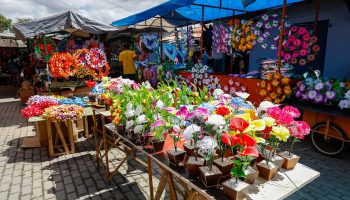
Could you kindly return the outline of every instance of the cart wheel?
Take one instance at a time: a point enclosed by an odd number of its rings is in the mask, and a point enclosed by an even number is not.
[[[326,122],[322,122],[322,123],[317,124],[312,128],[311,133],[311,139],[314,146],[318,151],[324,154],[329,156],[333,156],[339,154],[344,150],[346,145],[345,142],[338,139],[332,137],[328,137],[327,139],[324,138],[324,134],[319,133],[317,132],[325,132],[326,130]],[[344,139],[346,139],[345,133],[344,132],[341,128],[336,125],[330,122],[329,127],[329,133],[327,134]]]

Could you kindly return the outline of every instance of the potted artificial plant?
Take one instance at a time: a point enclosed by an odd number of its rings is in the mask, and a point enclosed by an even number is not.
[[[228,145],[224,142],[222,141],[226,139],[221,137],[225,137],[228,135],[226,134],[222,134],[224,135],[218,134],[217,135],[218,147],[220,151],[220,158],[214,160],[214,164],[219,168],[222,173],[222,179],[229,178],[231,177],[231,170],[233,166],[233,163],[228,159],[223,157],[228,149]]]
[[[169,134],[173,140],[174,148],[167,151],[167,155],[171,164],[175,166],[179,166],[179,164],[183,162],[186,152],[183,150],[178,148],[177,145],[177,144],[180,140],[181,128],[178,126],[174,126],[172,132],[170,133]]]
[[[198,142],[201,129],[202,128],[194,124],[193,124],[189,126],[184,130],[184,136],[187,141],[190,140],[192,144],[191,146],[193,146],[193,152],[194,152],[191,157],[190,154],[186,164],[186,167],[190,176],[198,176],[199,174],[199,167],[203,166],[205,161],[204,158],[198,157],[198,149],[197,142]],[[186,150],[186,154],[188,153]]]

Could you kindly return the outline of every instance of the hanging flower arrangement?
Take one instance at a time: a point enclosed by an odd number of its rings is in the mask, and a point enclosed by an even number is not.
[[[260,84],[260,90],[259,94],[264,97],[265,100],[273,102],[277,104],[283,102],[285,98],[290,96],[292,92],[292,90],[290,84],[291,80],[290,78],[281,76],[282,75],[277,72],[275,73],[269,73],[266,78],[266,80],[263,80]]]
[[[232,44],[228,41],[230,41],[230,34],[229,30],[222,25],[220,24],[221,25],[214,26],[213,33],[213,46],[216,52],[217,53],[231,54],[231,49],[229,44]]]
[[[159,47],[158,40],[159,42],[158,36],[155,34],[143,34],[141,37],[141,42],[144,47],[148,50],[154,52],[152,51],[156,51]]]
[[[320,48],[317,44],[318,39],[316,36],[312,36],[312,33],[305,28],[306,27],[301,27],[293,26],[290,30],[285,32],[285,38],[286,38],[283,44],[283,53],[282,55],[285,61],[286,61],[293,65],[297,64],[301,66],[305,66],[306,64],[314,61],[316,56],[320,49]]]
[[[51,73],[54,78],[68,78],[71,76],[75,76],[77,68],[77,64],[73,56],[69,53],[55,53],[50,59],[49,61],[49,65]]]
[[[34,47],[35,53],[38,58],[42,58],[43,60],[46,56],[51,57],[56,51],[56,45],[54,41],[50,38],[43,36],[38,36],[37,39],[36,38],[33,45]],[[45,46],[45,42],[46,44],[46,49]]]
[[[253,33],[251,27],[253,22],[251,21],[246,22],[236,19],[234,22],[234,27],[232,33],[232,37],[231,42],[232,40],[232,46],[235,51],[240,52],[244,52],[252,50],[256,37]]]
[[[66,51],[70,53],[74,53],[76,50],[76,44],[74,39],[68,39],[66,43]]]
[[[92,48],[89,50],[82,50],[80,55],[78,58],[82,65],[88,67],[88,69],[84,68],[86,70],[84,71],[89,71],[91,76],[97,79],[101,79],[104,76],[108,76],[110,69],[106,56],[103,50],[98,48]],[[81,56],[85,54],[85,59]]]
[[[280,23],[280,19],[281,15],[279,14],[264,14],[266,15],[262,15],[253,28],[255,34],[257,38],[257,43],[259,43],[263,49],[265,49],[269,48],[273,50],[277,50],[277,45],[279,38],[279,33],[281,28]],[[291,23],[289,22],[287,17],[285,17],[285,28],[288,29],[291,25]],[[275,32],[275,34],[271,33]]]

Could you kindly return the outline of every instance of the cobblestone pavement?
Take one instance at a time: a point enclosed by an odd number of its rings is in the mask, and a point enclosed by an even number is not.
[[[149,199],[148,181],[146,171],[135,162],[131,161],[123,165],[119,174],[115,175],[110,185],[105,179],[101,168],[97,168],[95,164],[95,147],[93,139],[79,140],[77,143],[77,153],[73,155],[61,156],[51,160],[48,157],[48,153],[46,148],[27,149],[22,149],[21,145],[23,137],[34,135],[33,126],[26,121],[20,114],[22,107],[21,103],[12,99],[7,102],[3,98],[0,102],[0,197],[4,199],[56,199],[60,200],[67,199],[130,199],[134,200],[139,199]],[[349,152],[341,157],[333,158],[324,156],[320,154],[313,149],[309,141],[305,141],[297,145],[295,152],[303,157],[299,161],[321,172],[321,176],[313,182],[303,188],[297,193],[288,198],[292,200],[301,199],[350,199],[350,161]],[[159,177],[159,173],[156,173],[156,178],[154,178],[154,184],[156,187]],[[167,195],[162,197],[167,199]],[[119,155],[116,151],[115,155]]]

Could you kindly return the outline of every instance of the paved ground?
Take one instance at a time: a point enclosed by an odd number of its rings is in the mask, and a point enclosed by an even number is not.
[[[50,160],[46,148],[28,149],[21,149],[20,147],[23,137],[34,135],[33,126],[20,116],[20,111],[22,107],[21,103],[13,98],[16,93],[7,88],[0,87],[0,120],[0,197],[4,199],[100,199],[148,199],[148,182],[146,172],[133,161],[123,165],[121,173],[115,176],[110,184],[106,182],[101,169],[96,168],[95,161],[94,140],[88,139],[77,143],[77,153],[73,155],[63,156]],[[305,187],[299,192],[287,199],[330,199],[334,200],[343,199],[350,199],[350,163],[349,150],[342,157],[334,158],[323,156],[314,150],[308,140],[296,146],[296,153],[302,156],[301,162],[321,172],[321,177]],[[157,185],[157,178],[155,178],[155,185]],[[159,178],[159,173],[155,176]]]

